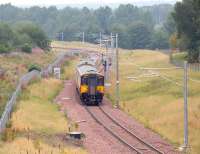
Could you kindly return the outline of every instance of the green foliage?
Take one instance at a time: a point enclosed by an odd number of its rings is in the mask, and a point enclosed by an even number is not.
[[[176,53],[172,55],[174,60],[179,61],[185,61],[187,58],[187,53],[186,52],[182,52],[180,53]]]
[[[0,22],[0,53],[8,53],[11,49],[11,48],[14,43],[15,36],[14,33],[11,28],[7,24],[3,23]]]
[[[151,37],[151,33],[148,27],[148,26],[143,23],[140,22],[129,26],[128,30],[127,31],[128,41],[127,39],[128,43],[128,47],[131,48],[136,49],[140,49],[149,48],[151,42],[150,41]]]
[[[12,122],[10,121],[6,123],[6,128],[2,134],[1,139],[5,142],[9,142],[13,141],[16,136],[16,131],[12,129]]]
[[[169,34],[170,35],[176,32],[176,24],[172,15],[173,14],[169,14],[168,18],[167,19],[164,23],[164,27],[165,29]]]
[[[190,41],[190,40],[187,36],[183,34],[181,37],[177,38],[178,42],[178,46],[181,51],[187,51],[189,47]]]
[[[188,46],[187,45],[188,53],[188,60],[191,62],[199,62],[200,48],[200,32],[199,28],[200,24],[200,5],[199,1],[195,0],[184,0],[181,2],[177,2],[175,6],[175,10],[173,14],[173,17],[176,23],[179,38],[185,37],[185,39],[182,39],[182,41],[187,40]]]
[[[31,64],[30,66],[29,64],[28,71],[29,72],[30,72],[34,70],[41,71],[41,67],[35,64]]]
[[[21,22],[23,23],[19,23],[16,25],[16,29],[17,33],[21,35],[25,38],[29,38],[26,43],[32,42],[32,44],[37,46],[43,49],[47,49],[48,48],[48,44],[49,42],[45,33],[40,27],[32,23],[28,22]],[[22,40],[23,42],[23,39],[21,36]]]
[[[104,33],[108,33],[109,31],[110,20],[112,15],[112,10],[108,7],[101,7],[95,11],[95,14],[98,21],[99,26],[101,27]]]
[[[173,11],[173,6],[169,4],[161,4],[159,5],[147,6],[143,7],[143,11],[144,10],[148,11],[148,14],[153,17],[153,23],[157,25],[161,25],[165,23],[168,19],[167,19],[169,15],[170,12]]]
[[[157,29],[159,30],[154,30],[152,37],[152,42],[151,47],[154,49],[158,48],[161,49],[165,49],[169,48],[169,43],[168,39],[169,37],[167,33],[163,30],[161,29]]]
[[[26,43],[26,44],[23,45],[21,49],[22,49],[23,52],[30,53],[32,52],[32,48],[31,45]]]
[[[125,48],[148,48],[152,46],[150,42],[153,37],[148,34],[147,37],[150,41],[144,38],[144,34],[146,33],[153,32],[155,26],[162,26],[165,22],[169,14],[174,7],[170,5],[157,5],[146,7],[137,7],[133,5],[129,4],[125,5],[121,5],[117,8],[112,10],[109,6],[101,7],[95,10],[85,7],[81,9],[68,7],[62,9],[58,9],[55,7],[50,7],[48,8],[35,6],[30,8],[25,9],[21,9],[13,6],[9,4],[6,5],[0,5],[0,12],[2,20],[12,24],[18,21],[24,21],[22,25],[18,24],[17,37],[16,39],[18,44],[32,43],[44,49],[48,48],[48,44],[49,42],[46,38],[43,32],[42,33],[38,27],[32,25],[32,22],[37,25],[38,25],[47,33],[50,38],[57,38],[61,41],[61,32],[64,32],[64,41],[78,41],[82,40],[82,32],[85,32],[85,40],[89,42],[95,43],[99,38],[99,31],[106,35],[110,35],[111,32],[115,33],[119,33],[120,38],[119,46]],[[139,32],[137,33],[132,29],[138,29],[134,26],[138,23],[142,23],[145,25],[140,28],[138,28]],[[163,48],[163,44],[159,43],[153,45],[161,45],[161,47],[157,46],[155,48]],[[169,38],[163,37],[161,38],[166,40],[162,42],[167,42]],[[128,32],[131,31],[133,32],[127,37]],[[138,41],[134,44],[135,39]],[[143,29],[146,31],[140,31]],[[149,34],[153,36],[153,33]],[[135,38],[139,36],[139,39]],[[130,37],[131,41],[128,41]],[[171,26],[167,28],[171,28]]]
[[[0,54],[3,53],[9,53],[10,49],[10,47],[9,47],[5,44],[0,44]]]
[[[0,22],[0,43],[7,45],[12,45],[14,40],[13,37],[14,39],[14,34],[12,30],[7,24],[3,23]]]
[[[177,35],[178,34],[175,33],[171,34],[171,35],[169,40],[171,48],[173,48],[173,49],[178,47],[178,44]]]
[[[20,22],[12,25],[12,27],[7,24],[3,23],[0,23],[0,53],[8,53],[11,49],[20,48],[21,48],[23,52],[31,53],[32,47],[33,46],[37,46],[43,49],[48,49],[50,41],[48,40],[46,35],[44,31],[38,26],[30,22]]]

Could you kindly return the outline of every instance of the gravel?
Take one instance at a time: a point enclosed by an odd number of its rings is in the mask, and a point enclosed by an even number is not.
[[[79,131],[85,134],[86,138],[84,139],[83,146],[87,149],[89,153],[94,154],[125,154],[134,153],[134,151],[130,150],[127,146],[123,144],[108,132],[100,125],[96,122],[86,110],[82,104],[81,104],[76,92],[75,85],[74,81],[65,81],[64,89],[60,93],[55,100],[60,106],[61,111],[66,111],[68,118],[75,122],[79,121],[78,127]],[[102,108],[112,116],[119,122],[124,126],[134,133],[136,133],[139,137],[143,139],[155,147],[166,153],[172,154],[179,153],[175,151],[174,147],[164,140],[157,134],[146,128],[141,124],[131,117],[130,118],[127,114],[120,110],[112,107],[110,101],[105,98],[102,104]],[[134,140],[130,142],[134,144]],[[103,115],[100,119],[103,120]],[[71,99],[65,99],[69,97]],[[127,138],[129,141],[128,135]]]

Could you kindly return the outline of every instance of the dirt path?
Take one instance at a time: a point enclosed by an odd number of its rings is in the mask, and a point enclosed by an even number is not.
[[[96,122],[85,109],[80,103],[79,98],[78,100],[73,80],[71,81],[66,81],[64,85],[64,88],[62,92],[57,96],[56,101],[61,107],[62,111],[66,110],[67,112],[68,117],[70,118],[74,121],[84,121],[86,122],[79,123],[79,130],[82,132],[86,135],[83,145],[88,151],[89,153],[96,154],[120,154],[135,153],[126,146],[124,145],[115,138],[108,133],[105,129]],[[119,121],[130,129],[134,131],[143,138],[149,142],[162,150],[166,153],[175,153],[173,147],[167,143],[168,142],[162,140],[157,134],[151,132],[150,130],[146,129],[140,124],[128,116],[123,112],[122,111],[117,109],[115,109],[114,110],[106,98],[103,103],[102,107],[109,112],[119,120]]]

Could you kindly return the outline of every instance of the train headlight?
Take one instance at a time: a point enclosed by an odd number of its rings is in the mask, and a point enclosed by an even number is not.
[[[101,93],[104,93],[104,86],[97,86],[96,90]]]
[[[80,89],[80,93],[87,93],[88,91],[88,86],[86,85],[81,85]]]

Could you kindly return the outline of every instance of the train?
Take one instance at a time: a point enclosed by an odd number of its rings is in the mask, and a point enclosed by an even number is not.
[[[81,100],[85,105],[98,105],[102,102],[104,94],[104,75],[98,72],[94,61],[87,59],[79,62],[79,63],[76,67],[75,75],[76,89]]]

